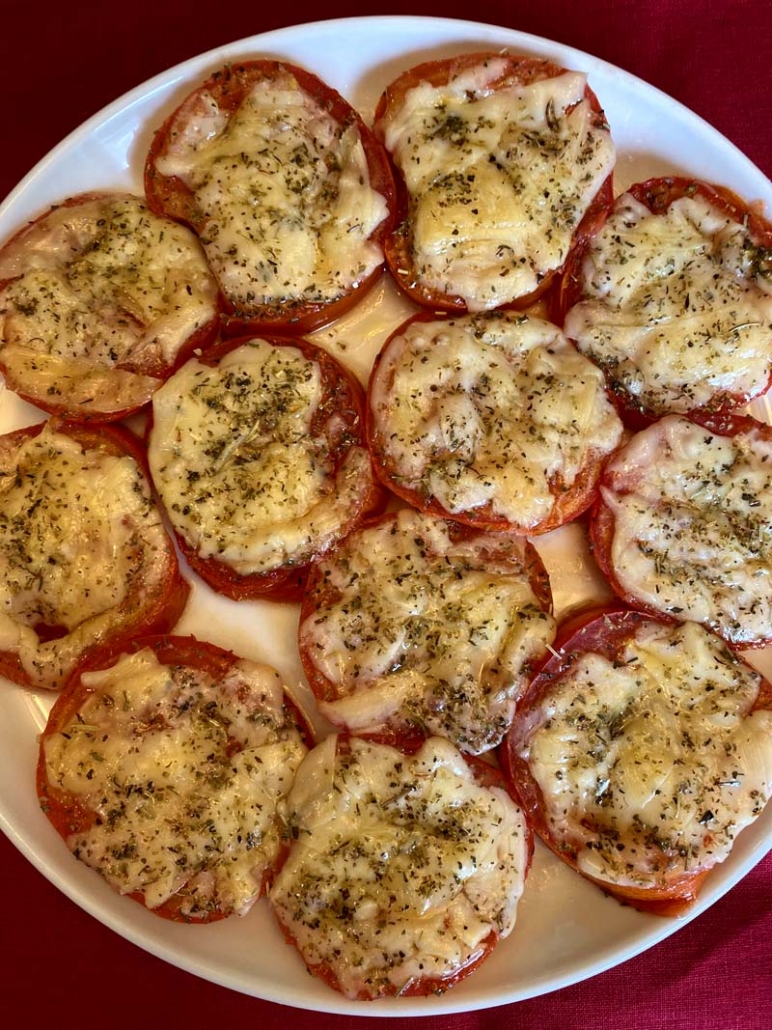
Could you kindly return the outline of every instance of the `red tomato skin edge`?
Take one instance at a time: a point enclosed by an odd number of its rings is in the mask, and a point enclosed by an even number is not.
[[[383,246],[393,230],[397,217],[396,185],[390,161],[385,149],[354,108],[335,90],[313,74],[289,62],[266,60],[251,60],[224,67],[189,94],[184,103],[203,91],[212,91],[224,107],[232,111],[240,105],[250,85],[259,79],[270,78],[284,71],[294,76],[303,91],[314,98],[343,128],[355,123],[362,139],[372,188],[385,197],[388,215],[371,235],[370,240]],[[223,293],[221,324],[223,335],[230,337],[255,332],[305,334],[322,327],[346,313],[371,289],[383,272],[383,264],[360,283],[329,303],[289,303],[258,306],[253,311],[239,312]],[[156,131],[147,156],[144,173],[145,193],[151,210],[183,222],[199,234],[206,222],[203,214],[196,206],[192,192],[178,177],[164,175],[157,170],[156,163],[165,150],[180,110],[179,106]]]
[[[384,267],[382,264],[356,286],[335,300],[324,303],[308,304],[298,307],[288,304],[286,310],[291,313],[282,316],[282,305],[278,304],[263,315],[237,315],[224,297],[222,301],[221,331],[223,336],[230,337],[259,334],[284,335],[304,335],[328,325],[354,308],[384,275]]]
[[[681,620],[646,604],[625,590],[619,580],[611,558],[611,553],[615,528],[615,517],[599,492],[597,498],[590,511],[588,526],[591,553],[612,589],[621,602],[630,608],[661,622],[669,624],[678,624]],[[684,417],[717,435],[730,437],[755,430],[768,440],[772,440],[772,426],[760,422],[751,416],[731,412],[711,413],[703,411],[695,411]],[[741,650],[755,650],[772,645],[772,635],[755,640],[742,642]],[[741,646],[722,632],[720,628],[711,624],[703,624],[734,650]],[[608,473],[603,471],[599,486],[605,482],[612,489]]]
[[[488,958],[500,940],[499,935],[492,931],[481,944],[481,953],[472,958],[463,968],[444,978],[419,978],[401,989],[395,986],[372,992],[360,991],[353,1000],[370,1001],[383,997],[412,997],[441,995],[468,977]],[[465,760],[473,770],[476,781],[482,786],[502,788],[519,805],[519,800],[508,779],[500,770],[483,759],[464,754]],[[409,757],[415,754],[428,739],[408,736],[389,735],[355,738],[393,747]],[[328,963],[306,964],[309,972],[335,991],[342,993],[342,987],[335,971]],[[532,862],[534,841],[529,825],[525,824],[527,836],[527,858],[524,876],[527,877]],[[278,920],[285,941],[299,951],[294,935]],[[351,737],[344,733],[338,735],[337,744],[339,751],[346,753]]]
[[[409,200],[403,177],[392,161],[393,176],[397,185],[398,215],[397,224],[386,244],[386,263],[395,282],[410,299],[422,307],[445,313],[460,314],[469,310],[463,298],[421,284],[417,276],[411,254],[408,212]],[[383,121],[389,108],[400,106],[407,92],[422,80],[436,86],[445,84],[459,71],[471,68],[491,59],[499,59],[504,55],[490,52],[475,52],[448,59],[425,62],[405,72],[387,87],[379,99],[374,115],[374,132],[378,138],[383,139]],[[610,174],[596,194],[575,231],[573,244],[562,267],[548,273],[534,291],[502,306],[502,310],[524,310],[543,298],[551,296],[571,258],[572,253],[586,240],[598,232],[614,202],[613,174]],[[521,74],[522,81],[553,77],[564,73],[566,69],[547,60],[525,56],[506,55],[509,63],[508,74],[514,76]],[[596,95],[590,87],[585,86],[585,99],[589,102],[598,126],[607,127],[605,115]]]
[[[200,557],[195,549],[177,531],[173,530],[177,544],[188,565],[216,592],[236,601],[260,598],[278,602],[293,603],[301,601],[304,595],[309,571],[319,555],[304,563],[285,567],[264,573],[241,574],[219,559]],[[215,365],[223,356],[254,338],[263,339],[275,346],[289,346],[299,349],[308,359],[321,362],[323,375],[335,389],[343,389],[345,393],[345,404],[335,410],[347,413],[349,424],[356,428],[361,445],[365,447],[364,426],[364,390],[352,372],[324,349],[303,338],[258,333],[242,337],[222,339],[199,358],[204,364]],[[364,517],[381,512],[388,502],[388,493],[381,487],[373,468],[373,484],[359,519],[354,519],[346,534]],[[151,408],[146,423],[145,436],[147,440],[152,429],[153,421]]]
[[[538,551],[526,540],[523,572],[536,596],[541,609],[549,614],[553,611],[553,601],[549,576]],[[299,628],[320,608],[338,600],[338,592],[329,586],[318,565],[314,565],[311,569],[301,604]],[[346,695],[340,693],[337,686],[320,671],[308,649],[304,646],[299,636],[299,652],[303,668],[316,700],[332,702]],[[383,742],[398,746],[407,740],[416,741],[418,746],[427,738],[427,734],[416,728],[409,728],[378,731],[377,738]],[[451,538],[455,541],[478,538],[483,531],[462,523],[446,520]],[[389,521],[396,521],[396,513],[391,512],[367,519],[353,531],[352,535]],[[369,738],[369,734],[361,733],[356,735]]]
[[[84,830],[93,824],[96,814],[50,783],[45,769],[44,741],[62,730],[72,715],[95,690],[82,685],[82,673],[109,668],[123,654],[135,653],[147,646],[153,650],[162,664],[180,664],[204,670],[214,677],[224,676],[241,658],[232,652],[196,637],[164,634],[148,634],[121,645],[110,643],[89,653],[69,678],[51,710],[47,724],[41,735],[36,772],[37,794],[40,806],[56,831],[65,841],[70,834]],[[234,913],[219,909],[194,917],[183,914],[184,893],[148,910],[155,915],[170,921],[201,926],[227,918]],[[312,748],[314,741],[311,727],[285,688],[284,705],[296,723],[307,746]],[[129,892],[126,896],[147,908],[143,892]],[[273,871],[268,871],[261,886],[260,897],[272,877]],[[286,845],[276,863],[277,869],[286,857]]]
[[[452,513],[446,510],[436,498],[404,485],[388,464],[381,441],[381,435],[374,412],[372,396],[376,376],[392,341],[403,334],[414,322],[441,322],[444,315],[422,311],[408,317],[387,339],[375,358],[368,385],[364,421],[366,437],[376,475],[385,489],[400,498],[419,511],[476,528],[517,534],[530,537],[543,535],[578,518],[590,509],[597,496],[597,485],[606,457],[590,454],[571,487],[565,488],[559,483],[552,484],[554,502],[550,511],[541,522],[531,526],[517,525],[494,513],[490,502],[471,511]]]
[[[528,714],[549,696],[553,684],[573,662],[576,656],[596,646],[608,657],[620,652],[626,640],[640,623],[653,620],[669,626],[671,621],[632,609],[620,603],[576,611],[560,624],[553,647],[554,651],[543,660],[521,702],[513,725],[500,749],[501,766],[514,796],[525,812],[531,829],[555,855],[585,878],[621,903],[652,914],[670,917],[684,914],[696,899],[710,868],[671,879],[666,886],[650,888],[617,886],[579,871],[573,851],[553,838],[543,814],[544,804],[541,789],[531,774],[528,764],[518,755],[518,748],[524,741],[529,729]],[[759,695],[753,708],[772,709],[772,683],[762,678]]]
[[[698,195],[722,211],[735,222],[747,225],[749,238],[756,244],[763,247],[772,247],[772,225],[752,204],[748,204],[732,191],[722,186],[684,177],[657,177],[630,186],[627,191],[654,214],[664,214],[673,202],[686,196]],[[582,265],[587,252],[590,237],[586,237],[569,255],[551,296],[549,306],[549,317],[556,325],[563,326],[569,309],[582,300]],[[625,389],[609,385],[608,392],[624,425],[635,432],[651,424],[664,414],[642,406]],[[715,396],[709,405],[686,413],[686,417],[696,418],[702,414],[715,415],[733,414],[756,398],[762,396],[772,388],[772,368],[766,381],[759,389],[741,394],[725,391]]]
[[[385,985],[379,990],[367,991],[362,989],[350,1000],[368,1002],[387,997],[400,997],[398,998],[441,996],[475,972],[491,954],[500,940],[499,936],[492,931],[480,945],[480,953],[462,968],[446,978],[426,978],[415,979],[401,989],[394,985]],[[343,993],[341,983],[334,969],[327,963],[312,964],[305,962],[308,972],[334,991]],[[294,935],[279,921],[280,928],[286,943],[299,950]]]
[[[170,546],[167,554],[168,574],[164,591],[142,617],[111,633],[108,644],[125,647],[138,635],[168,632],[176,625],[186,606],[191,588],[182,575],[174,548]],[[87,448],[99,448],[118,456],[128,455],[134,459],[141,469],[148,484],[152,486],[145,446],[127,427],[116,425],[93,425],[74,422],[53,417],[48,421],[55,429],[73,437]],[[39,685],[34,683],[24,668],[18,656],[12,652],[0,652],[0,674],[24,687],[36,689]],[[47,423],[43,422],[7,433],[5,438],[33,438],[41,432]],[[104,645],[97,644],[84,650],[83,658]]]
[[[736,193],[724,186],[692,178],[672,176],[668,177],[656,177],[631,185],[627,191],[656,214],[665,212],[674,201],[684,196],[698,195],[724,212],[736,222],[747,225],[749,236],[758,246],[772,246],[772,224],[761,214],[762,206],[749,204]]]

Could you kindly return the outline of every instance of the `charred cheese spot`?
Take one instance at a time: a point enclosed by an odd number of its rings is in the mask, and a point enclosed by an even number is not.
[[[374,420],[387,466],[400,483],[424,496],[433,497],[452,515],[461,515],[491,504],[494,515],[523,530],[533,531],[550,516],[555,502],[552,490],[557,482],[570,489],[591,454],[611,452],[619,441],[622,426],[605,392],[602,373],[572,347],[555,326],[538,319],[506,312],[433,322],[414,321],[390,341],[371,380],[370,397]]]
[[[409,726],[450,738],[463,751],[478,753],[498,745],[511,722],[516,701],[526,685],[533,665],[554,638],[555,623],[535,594],[526,571],[526,545],[522,538],[495,534],[472,535],[454,542],[447,523],[404,508],[395,516],[353,534],[315,569],[314,578],[323,592],[332,591],[335,600],[316,606],[300,625],[300,643],[308,659],[335,689],[337,699],[319,701],[320,711],[334,723],[357,733]]]
[[[153,398],[154,421],[149,446],[149,459],[154,482],[176,530],[202,558],[216,558],[243,575],[306,562],[336,539],[354,511],[362,510],[372,482],[366,448],[351,446],[339,468],[335,468],[329,453],[330,424],[314,431],[313,420],[324,394],[319,365],[295,347],[254,339],[228,352],[215,367],[191,359]]]
[[[383,261],[382,249],[369,238],[388,214],[385,198],[371,187],[365,153],[357,125],[342,126],[299,86],[288,70],[257,81],[237,111],[226,114],[210,94],[198,96],[195,117],[185,120],[165,155],[157,161],[157,170],[167,176],[178,176],[192,191],[203,215],[202,241],[211,264],[228,299],[243,311],[298,298],[308,303],[331,301],[364,281]]]
[[[756,430],[723,437],[679,416],[669,416],[636,435],[608,465],[601,488],[602,499],[614,516],[614,533],[609,556],[614,573],[623,591],[658,611],[710,625],[738,646],[772,637],[772,441]]]
[[[154,593],[168,574],[168,560],[172,548],[142,471],[133,458],[84,448],[76,439],[48,425],[38,435],[9,446],[6,438],[0,469],[0,651],[15,653],[35,686],[59,687],[87,647],[104,639],[126,619],[125,604],[132,592],[137,592],[137,604]],[[40,624],[57,629],[62,635],[47,640],[36,631]]]
[[[755,250],[745,226],[729,218],[698,195],[675,200],[664,214],[655,214],[628,193],[619,198],[608,221],[591,243],[582,274],[583,298],[565,317],[565,331],[587,355],[604,368],[612,383],[627,392],[638,406],[655,413],[685,412],[722,400],[724,395],[753,396],[766,387],[772,358],[772,282],[764,265],[753,257]]]
[[[384,120],[384,141],[405,181],[410,199],[413,258],[417,279],[440,292],[463,297],[470,312],[496,308],[534,291],[547,274],[563,266],[576,229],[614,165],[614,150],[608,130],[599,128],[585,96],[586,76],[572,72],[526,84],[495,85],[506,68],[506,60],[493,59],[456,75],[443,87],[424,82],[407,92],[403,105]]]
[[[0,254],[0,280],[11,280],[0,293],[0,357],[11,388],[68,407],[79,406],[87,416],[140,407],[148,401],[159,381],[150,374],[172,366],[181,347],[202,327],[216,319],[217,286],[199,244],[190,230],[151,213],[141,199],[122,195],[99,195],[57,208],[10,242]]]
[[[591,652],[578,657],[540,708],[537,728],[530,733],[523,753],[542,792],[546,818],[552,836],[577,856],[580,871],[620,886],[656,886],[669,875],[709,868],[727,857],[739,832],[759,815],[772,790],[772,713],[763,709],[748,714],[758,695],[760,676],[734,656],[717,637],[691,622],[675,629],[647,621],[639,626],[617,662]]]
[[[311,752],[301,766],[287,802],[293,841],[289,856],[268,895],[275,912],[310,967],[329,966],[343,993],[352,998],[400,993],[416,980],[452,977],[484,953],[491,935],[502,939],[512,931],[528,865],[528,834],[522,814],[504,789],[479,786],[459,752],[442,738],[432,738],[411,758],[390,747],[351,739],[348,753],[336,753],[336,737],[330,737]]]
[[[93,825],[70,835],[66,842],[77,857],[100,872],[120,893],[141,893],[148,908],[157,908],[179,893],[183,897],[182,914],[191,919],[202,918],[214,910],[244,914],[260,894],[265,877],[278,859],[282,827],[276,811],[306,750],[296,725],[283,712],[283,687],[276,671],[242,659],[221,680],[185,665],[163,665],[147,647],[131,656],[124,655],[109,669],[83,674],[83,682],[93,691],[68,725],[44,740],[44,756],[49,784],[67,793],[96,815]]]

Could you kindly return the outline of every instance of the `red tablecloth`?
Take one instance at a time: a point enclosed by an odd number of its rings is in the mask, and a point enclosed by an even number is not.
[[[767,0],[583,0],[553,0],[539,4],[484,0],[471,7],[465,4],[335,2],[324,9],[301,1],[282,11],[236,0],[214,6],[155,0],[116,5],[97,0],[3,0],[0,30],[0,74],[4,87],[0,196],[4,196],[31,166],[71,129],[124,91],[189,56],[245,36],[298,22],[367,14],[424,14],[480,20],[552,38],[597,55],[647,80],[692,108],[727,136],[769,175],[772,171],[772,121],[769,116],[772,4]],[[0,836],[0,882],[4,885],[0,937],[0,1018],[4,1027],[149,1027],[302,1026],[330,1030],[362,1025],[367,1016],[349,1017],[302,1013],[230,992],[168,966],[110,932],[63,897]],[[530,1001],[466,1015],[395,1019],[397,1025],[439,1030],[470,1030],[481,1027],[639,1028],[753,1030],[771,1025],[772,993],[772,855],[713,908],[651,951],[587,982]]]

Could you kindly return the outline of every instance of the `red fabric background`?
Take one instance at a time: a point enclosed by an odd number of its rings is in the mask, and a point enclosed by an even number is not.
[[[538,4],[506,0],[480,0],[475,4],[390,3],[338,0],[323,8],[300,1],[285,9],[234,0],[214,6],[157,0],[115,5],[99,0],[3,0],[0,36],[0,79],[4,87],[0,198],[65,134],[114,98],[171,65],[217,45],[277,27],[321,18],[381,14],[422,14],[474,19],[546,36],[587,51],[636,74],[692,108],[742,149],[768,175],[772,174],[772,138],[770,62],[772,55],[772,3],[768,0],[551,0]],[[350,1017],[303,1013],[233,993],[168,966],[110,932],[63,897],[0,836],[0,880],[4,889],[0,924],[0,1020],[4,1027],[74,1028],[185,1027],[192,1030],[246,1025],[268,1029],[299,1025],[314,1030],[342,1030],[380,1023],[370,1016]],[[392,1019],[389,1026],[427,1030],[475,1030],[494,1027],[623,1030],[760,1030],[771,1025],[772,997],[772,862],[771,855],[710,911],[649,952],[592,980],[531,1001],[466,1015]]]

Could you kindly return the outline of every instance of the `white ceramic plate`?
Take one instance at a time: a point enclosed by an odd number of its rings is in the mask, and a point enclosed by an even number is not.
[[[35,794],[36,733],[43,727],[52,698],[5,684],[0,694],[0,827],[40,871],[81,906],[118,933],[165,960],[216,983],[275,1002],[322,1011],[368,1015],[426,1015],[489,1007],[536,996],[591,976],[647,948],[682,927],[685,920],[665,920],[619,906],[538,846],[514,933],[471,978],[440,998],[385,1000],[365,1005],[349,1002],[308,976],[294,950],[285,945],[264,901],[247,916],[199,928],[168,923],[112,892],[97,875],[72,858],[39,810]],[[422,61],[474,49],[501,48],[548,57],[562,65],[587,72],[609,120],[619,151],[617,189],[649,176],[680,171],[728,185],[745,198],[762,200],[772,210],[772,187],[760,171],[715,130],[667,96],[618,69],[570,48],[509,30],[465,22],[424,18],[376,17],[297,26],[234,43],[191,60],[147,82],[97,114],[55,148],[19,185],[0,210],[0,240],[51,203],[88,188],[141,187],[144,156],[154,129],[192,87],[227,60],[251,56],[276,56],[304,65],[335,87],[369,119],[382,88],[403,70]],[[195,581],[191,604],[179,628],[278,667],[290,687],[307,695],[295,644],[297,609],[289,605],[225,601]],[[377,348],[411,308],[386,282],[341,322],[315,336],[365,379]],[[551,573],[557,613],[588,597],[606,597],[606,588],[589,565],[582,529],[572,525],[536,542]],[[729,861],[712,873],[689,919],[704,911],[752,868],[772,846],[772,806],[741,836]],[[0,404],[0,432],[41,420],[41,412],[7,393]],[[752,658],[767,674],[772,665],[769,654],[760,652]],[[769,416],[765,402],[758,413]]]

